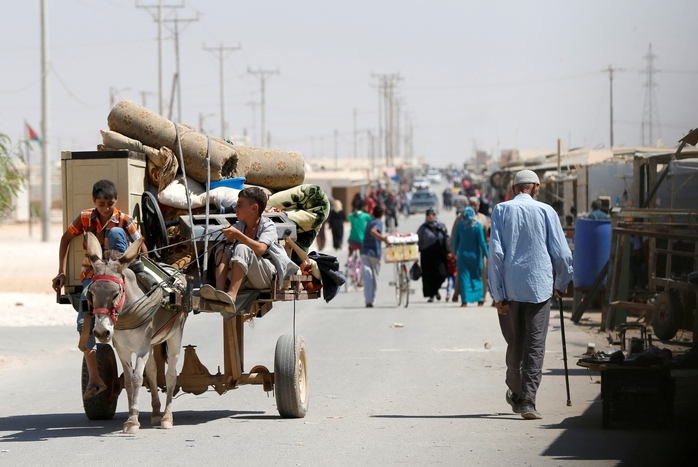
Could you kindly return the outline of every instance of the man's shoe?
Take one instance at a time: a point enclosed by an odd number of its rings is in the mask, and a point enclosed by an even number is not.
[[[428,297],[430,298],[426,301],[429,303],[433,303],[434,301],[434,297],[432,296],[433,297]]]
[[[524,403],[520,406],[520,410],[521,416],[525,419],[542,419],[542,415],[537,411],[534,404],[528,403]]]
[[[507,403],[511,406],[513,413],[521,413],[520,403],[514,402],[514,396],[513,392],[509,389],[508,388],[505,398]]]

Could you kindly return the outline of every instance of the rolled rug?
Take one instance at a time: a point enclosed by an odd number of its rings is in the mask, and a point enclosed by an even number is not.
[[[122,135],[139,141],[144,145],[153,148],[167,147],[178,155],[177,134],[174,123],[162,116],[130,100],[124,100],[117,103],[107,117],[109,129]],[[207,177],[205,163],[207,151],[207,137],[188,126],[180,124],[179,129],[184,165],[188,176],[200,182],[205,183]],[[217,180],[246,175],[238,173],[238,154],[233,146],[217,138],[211,138],[211,180]]]
[[[303,157],[299,152],[268,148],[262,148],[250,146],[234,146],[238,156],[238,170],[246,179],[246,183],[265,187],[275,192],[292,188],[302,184],[305,177],[305,165]]]

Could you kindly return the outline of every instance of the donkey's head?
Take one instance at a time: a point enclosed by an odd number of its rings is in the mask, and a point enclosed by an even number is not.
[[[101,245],[93,233],[89,232],[86,234],[87,256],[94,270],[94,275],[86,295],[88,300],[92,305],[95,322],[93,333],[100,342],[107,343],[113,335],[118,314],[126,299],[126,282],[124,278],[124,271],[132,261],[136,259],[143,243],[142,237],[131,244],[122,256],[113,250],[109,251],[107,257],[103,259]]]

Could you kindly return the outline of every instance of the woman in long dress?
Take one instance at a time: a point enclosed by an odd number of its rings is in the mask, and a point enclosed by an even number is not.
[[[457,256],[457,268],[461,299],[461,306],[465,307],[469,303],[478,302],[478,306],[483,306],[483,288],[482,273],[483,257],[488,257],[488,249],[485,241],[483,227],[476,219],[476,215],[473,209],[469,206],[464,209],[463,214],[464,219],[456,227],[454,235],[454,252]]]
[[[333,202],[333,207],[329,214],[328,221],[331,229],[333,240],[333,246],[335,250],[341,249],[344,232],[344,224],[347,219],[341,201],[336,198]]]
[[[433,302],[435,297],[439,301],[441,297],[439,290],[444,281],[448,275],[447,266],[447,259],[450,253],[450,241],[448,231],[445,225],[437,219],[434,209],[428,208],[426,215],[426,222],[422,224],[418,230],[418,245],[420,252],[420,258],[422,270],[422,287],[424,297],[428,297],[428,302]]]

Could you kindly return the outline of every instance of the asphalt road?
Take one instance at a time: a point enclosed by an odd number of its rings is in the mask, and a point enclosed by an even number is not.
[[[149,426],[149,395],[142,389],[141,431],[135,436],[119,433],[126,416],[126,396],[122,393],[114,420],[97,422],[87,420],[83,412],[79,386],[81,354],[74,348],[78,337],[73,327],[0,328],[0,355],[14,355],[14,366],[0,367],[0,465],[174,465],[266,465],[313,466],[350,465],[587,465],[665,465],[693,445],[692,418],[667,430],[602,430],[599,376],[574,365],[590,338],[584,331],[566,322],[572,406],[567,408],[558,311],[552,311],[543,379],[537,402],[544,419],[530,422],[511,412],[504,399],[505,345],[499,330],[495,309],[489,306],[461,308],[456,303],[427,303],[421,295],[421,282],[412,284],[416,291],[408,308],[396,308],[391,287],[392,269],[384,263],[376,308],[366,309],[361,292],[344,292],[328,304],[321,300],[276,304],[270,313],[245,328],[245,370],[259,364],[273,369],[274,346],[279,335],[292,332],[294,320],[297,332],[305,337],[309,358],[310,400],[308,415],[302,419],[280,419],[274,399],[257,386],[245,386],[220,396],[212,390],[198,396],[184,394],[175,399],[175,427],[168,431]],[[203,314],[189,317],[183,343],[196,345],[200,360],[213,374],[223,363],[221,318]],[[415,231],[424,218],[416,215],[401,223],[400,232]],[[454,213],[442,212],[441,216],[450,229]],[[345,261],[347,253],[339,252],[340,261]]]

